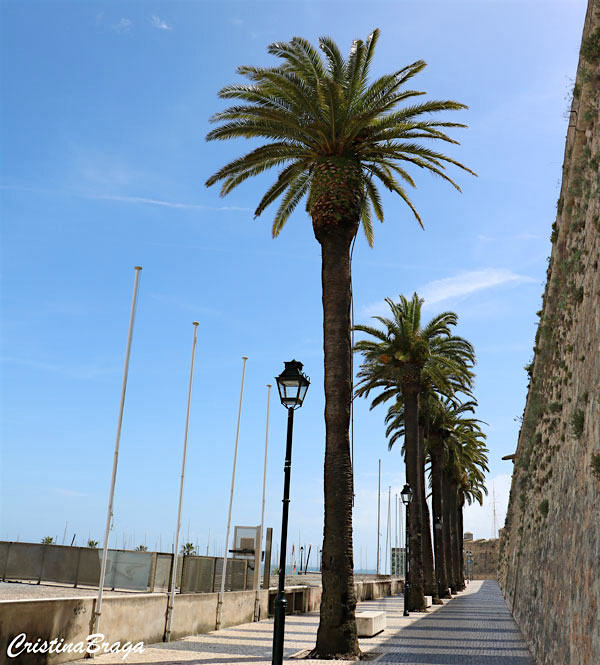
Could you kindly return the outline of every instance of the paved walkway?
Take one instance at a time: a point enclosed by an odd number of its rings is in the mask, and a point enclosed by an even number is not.
[[[414,613],[409,617],[402,617],[403,607],[402,598],[398,596],[360,603],[358,611],[381,609],[387,612],[387,629],[377,637],[360,640],[360,648],[368,657],[368,662],[384,664],[425,665],[535,665],[520,633],[505,604],[497,583],[493,581],[472,581],[465,592],[426,613]],[[146,646],[143,654],[130,654],[125,663],[176,665],[229,665],[249,663],[253,665],[270,665],[273,624],[272,619],[187,638],[173,643]],[[304,654],[314,646],[319,614],[286,617],[285,661],[287,665],[298,664]],[[98,665],[122,662],[122,654],[96,657],[93,662]],[[307,660],[307,665],[331,665],[333,661]],[[90,665],[88,661],[77,661],[83,665]],[[351,661],[334,661],[341,665]]]

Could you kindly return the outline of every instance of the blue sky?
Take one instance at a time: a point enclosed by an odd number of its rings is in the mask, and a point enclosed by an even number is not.
[[[216,91],[237,80],[236,65],[273,65],[266,45],[298,35],[314,40],[327,33],[347,52],[352,39],[382,28],[372,75],[388,72],[421,58],[429,65],[413,82],[432,99],[456,99],[471,107],[450,117],[470,126],[454,134],[462,143],[447,151],[480,174],[477,179],[455,170],[462,195],[440,180],[420,172],[413,199],[427,227],[423,232],[400,200],[384,193],[386,223],[377,225],[374,250],[359,236],[353,258],[356,323],[384,311],[383,299],[417,291],[426,298],[427,317],[449,308],[460,314],[457,332],[472,341],[478,354],[476,393],[486,427],[500,526],[504,516],[512,466],[500,458],[514,451],[528,383],[523,367],[531,356],[560,181],[569,93],[575,73],[586,2],[250,2],[5,2],[1,6],[2,109],[0,190],[2,219],[2,438],[0,538],[37,541],[44,536],[102,540],[114,444],[134,265],[143,265],[124,419],[111,544],[170,544],[175,525],[193,320],[200,321],[182,530],[205,551],[210,532],[210,551],[223,547],[243,354],[248,356],[233,523],[246,525],[259,523],[267,385],[292,356],[303,362],[312,382],[303,408],[296,414],[289,540],[317,546],[322,535],[323,396],[319,246],[301,206],[275,241],[270,236],[272,210],[253,221],[252,211],[275,173],[244,184],[224,200],[202,183],[222,164],[252,147],[248,141],[205,143],[209,116],[222,107]],[[354,422],[356,563],[375,565],[378,458],[382,458],[382,486],[398,493],[405,480],[399,451],[387,452],[383,413],[357,401]],[[286,412],[272,395],[266,521],[279,539]],[[491,503],[466,512],[465,527],[481,538],[492,535]]]

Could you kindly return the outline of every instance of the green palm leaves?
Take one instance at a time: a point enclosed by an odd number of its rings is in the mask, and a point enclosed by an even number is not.
[[[413,383],[419,391],[429,387],[449,397],[459,390],[468,393],[472,386],[473,374],[471,369],[475,361],[474,349],[468,341],[451,334],[451,328],[456,325],[458,318],[454,312],[445,312],[436,316],[422,328],[421,323],[421,313],[423,301],[415,292],[410,300],[401,295],[398,304],[386,298],[392,317],[373,317],[383,325],[383,329],[364,325],[355,326],[355,330],[368,334],[371,338],[357,342],[354,349],[363,354],[363,363],[359,372],[356,392],[358,396],[368,397],[372,390],[381,389],[380,394],[371,402],[373,407],[396,396],[401,389]]]
[[[403,88],[407,83],[427,65],[421,60],[369,82],[369,70],[380,30],[374,30],[365,41],[355,40],[348,56],[344,58],[336,44],[328,36],[319,39],[320,52],[304,39],[295,37],[289,42],[275,42],[268,47],[268,52],[281,60],[276,67],[238,67],[238,73],[248,79],[250,83],[225,86],[219,93],[220,98],[239,102],[212,116],[211,121],[217,126],[207,134],[207,140],[222,140],[240,137],[267,139],[267,143],[222,167],[206,181],[207,187],[221,181],[221,196],[226,195],[247,179],[272,168],[279,168],[278,177],[259,202],[255,212],[258,217],[274,200],[281,199],[273,223],[273,236],[278,235],[294,209],[306,196],[306,210],[312,214],[313,188],[318,164],[336,157],[357,167],[360,174],[355,214],[361,221],[370,245],[373,240],[372,217],[383,221],[384,216],[377,182],[401,197],[422,225],[421,218],[406,193],[405,186],[415,187],[415,182],[407,170],[411,165],[426,169],[460,188],[445,172],[448,163],[472,173],[467,167],[426,145],[421,141],[458,143],[444,132],[448,128],[466,126],[459,123],[433,120],[431,114],[467,108],[462,104],[450,100],[405,104],[424,92]]]

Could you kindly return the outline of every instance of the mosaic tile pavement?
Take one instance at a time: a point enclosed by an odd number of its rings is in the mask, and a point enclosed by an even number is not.
[[[535,665],[518,629],[507,608],[496,581],[474,581],[469,584],[467,590],[440,606],[432,608],[426,613],[412,613],[410,617],[403,617],[403,598],[398,596],[359,603],[357,611],[384,610],[387,616],[387,629],[377,636],[360,640],[360,646],[368,663],[415,665]],[[273,627],[272,619],[190,637],[172,643],[147,645],[143,654],[130,654],[125,662],[140,665],[235,665],[247,663],[254,665],[270,665]],[[304,661],[299,657],[314,646],[318,622],[318,613],[286,617],[285,665],[297,665]],[[106,655],[76,662],[82,665],[123,663],[122,654]],[[331,665],[332,661],[318,660],[306,660],[307,665]],[[352,662],[338,660],[337,665],[344,665]]]

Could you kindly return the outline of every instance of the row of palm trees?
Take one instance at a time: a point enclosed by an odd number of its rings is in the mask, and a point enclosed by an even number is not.
[[[459,318],[452,312],[443,312],[422,326],[422,299],[415,293],[410,300],[403,296],[396,302],[386,298],[392,316],[374,316],[382,327],[359,325],[354,328],[368,336],[354,346],[362,356],[355,395],[366,399],[374,392],[371,408],[391,401],[385,420],[389,449],[401,440],[406,464],[406,478],[414,497],[408,508],[408,556],[410,575],[407,601],[409,610],[425,609],[425,595],[431,595],[435,604],[464,588],[463,533],[462,513],[465,502],[483,501],[485,473],[488,469],[484,434],[480,427],[480,421],[472,417],[476,404],[472,394],[475,358],[474,347],[466,340],[451,333]],[[428,467],[432,501],[433,542],[425,479]]]
[[[317,643],[311,655],[318,658],[356,657],[359,653],[355,616],[356,599],[353,576],[352,512],[354,488],[349,436],[352,395],[351,292],[350,251],[361,225],[369,245],[373,246],[373,219],[384,221],[383,203],[378,185],[401,198],[422,227],[422,221],[406,190],[417,186],[409,169],[430,173],[461,189],[446,173],[448,164],[474,175],[469,168],[434,147],[459,143],[447,133],[467,125],[437,118],[437,114],[468,108],[454,100],[418,100],[425,92],[408,87],[427,64],[422,59],[369,80],[380,30],[376,29],[365,40],[355,40],[346,58],[331,37],[321,37],[317,48],[301,36],[269,45],[268,52],[279,61],[272,67],[240,66],[237,71],[247,81],[225,86],[218,95],[232,104],[211,117],[215,126],[206,137],[209,141],[243,138],[261,141],[249,152],[224,165],[206,180],[207,187],[220,182],[222,196],[227,195],[242,183],[273,168],[279,173],[256,206],[255,217],[277,200],[281,201],[273,218],[272,234],[277,237],[302,200],[321,250],[325,413],[324,503],[324,537],[322,551],[322,596]],[[423,494],[424,443],[419,442],[419,401],[425,357],[420,351],[419,360],[408,365],[399,388],[404,400],[407,460],[411,483]],[[424,533],[425,510],[415,507],[411,521],[413,534]],[[412,535],[412,553],[423,559],[422,537]],[[456,377],[446,376],[448,385],[461,380],[458,366]],[[426,374],[434,389],[442,378]],[[417,601],[425,582],[413,592]],[[424,569],[413,562],[413,571]]]

